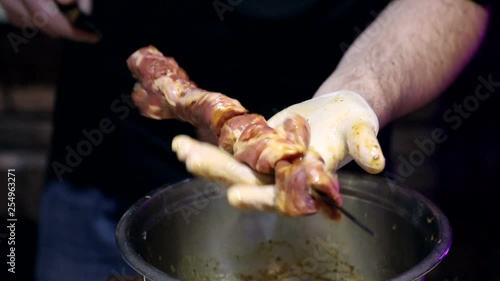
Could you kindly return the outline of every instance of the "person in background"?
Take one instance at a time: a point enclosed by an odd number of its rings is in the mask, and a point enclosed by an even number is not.
[[[114,273],[129,269],[121,258],[114,241],[116,223],[128,207],[141,196],[152,189],[190,176],[171,150],[171,139],[178,134],[197,136],[195,128],[176,120],[154,120],[144,117],[131,100],[130,95],[134,82],[124,61],[136,50],[152,44],[165,54],[174,58],[201,88],[221,92],[240,101],[245,107],[268,118],[291,105],[300,105],[305,101],[340,91],[351,91],[366,102],[381,130],[378,137],[385,152],[389,150],[387,130],[392,122],[432,101],[447,89],[471,60],[481,44],[488,25],[489,13],[486,4],[467,0],[373,1],[350,0],[266,1],[219,0],[209,1],[76,1],[98,34],[86,31],[76,26],[56,8],[76,2],[69,0],[0,0],[12,23],[20,27],[30,24],[51,36],[63,39],[62,67],[57,89],[51,153],[40,207],[38,259],[36,273],[37,280],[105,280]],[[36,25],[34,19],[46,15],[47,20]]]

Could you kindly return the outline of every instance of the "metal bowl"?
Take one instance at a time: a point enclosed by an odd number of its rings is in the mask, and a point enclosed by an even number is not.
[[[420,280],[447,255],[451,242],[451,230],[447,218],[434,204],[415,191],[391,184],[381,177],[340,171],[339,175],[345,208],[375,232],[375,236],[371,236],[345,217],[339,222],[330,221],[322,214],[298,218],[288,218],[275,213],[242,211],[234,208],[227,203],[224,189],[215,183],[197,179],[187,180],[155,190],[130,207],[118,224],[116,237],[119,248],[125,261],[147,280],[161,281],[182,280],[232,280],[252,281],[277,280],[289,281],[310,280],[364,280],[369,281],[386,280],[399,281]]]

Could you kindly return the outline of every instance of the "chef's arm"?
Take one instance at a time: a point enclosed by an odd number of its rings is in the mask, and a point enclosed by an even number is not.
[[[397,0],[388,5],[377,18],[352,44],[333,73],[318,90],[314,97],[340,90],[350,90],[358,93],[365,98],[378,116],[381,127],[396,119],[421,107],[435,98],[449,86],[468,62],[479,46],[486,29],[489,15],[485,8],[469,0]]]

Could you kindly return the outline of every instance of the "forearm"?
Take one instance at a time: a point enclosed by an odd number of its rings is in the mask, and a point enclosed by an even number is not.
[[[436,97],[448,87],[468,62],[481,42],[487,23],[488,14],[484,8],[468,0],[398,0],[389,5],[378,17],[355,41],[347,51],[335,71],[321,86],[315,95],[316,97],[333,91],[350,90],[361,94],[373,108],[379,119],[380,127],[426,104]]]

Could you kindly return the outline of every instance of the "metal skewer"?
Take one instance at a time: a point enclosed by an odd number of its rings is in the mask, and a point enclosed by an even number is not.
[[[346,210],[342,207],[337,204],[334,200],[329,197],[323,192],[316,190],[315,191],[327,205],[338,209],[347,217],[354,223],[359,227],[368,233],[372,236],[374,236],[374,232],[371,230],[359,220]]]

